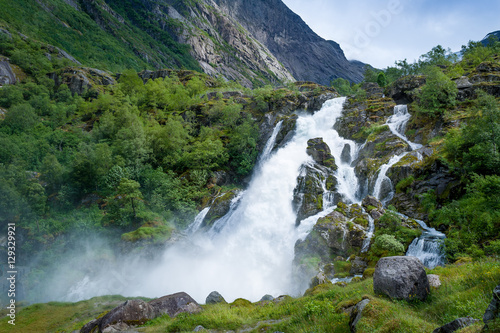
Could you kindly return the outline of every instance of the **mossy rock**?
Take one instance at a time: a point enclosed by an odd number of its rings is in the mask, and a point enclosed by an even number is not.
[[[239,298],[237,299],[231,303],[230,302],[230,306],[231,308],[236,307],[251,307],[253,303],[248,300],[241,298]]]
[[[363,273],[363,279],[365,279],[373,277],[375,270],[375,268],[367,268]]]

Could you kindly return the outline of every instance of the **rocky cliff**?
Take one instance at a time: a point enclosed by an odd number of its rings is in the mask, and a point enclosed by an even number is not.
[[[348,61],[339,45],[333,41],[325,40],[312,31],[308,26],[298,15],[294,13],[280,0],[211,0],[219,6],[220,10],[236,20],[260,42],[268,48],[271,52],[293,75],[298,81],[311,81],[326,85],[330,84],[331,80],[341,77],[354,82],[360,82],[363,78],[364,64]]]

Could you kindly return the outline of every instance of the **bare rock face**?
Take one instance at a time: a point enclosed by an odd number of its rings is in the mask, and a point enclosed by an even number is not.
[[[423,301],[426,299],[430,291],[429,282],[422,262],[416,257],[397,256],[395,257],[386,257],[380,259],[375,268],[373,286],[376,294],[384,294],[394,299],[400,299],[408,301],[417,299]]]
[[[237,21],[273,54],[293,75],[298,81],[311,81],[327,85],[334,79],[340,77],[359,83],[363,78],[364,64],[348,61],[339,45],[333,41],[325,40],[312,31],[302,19],[294,13],[280,0],[270,0],[266,1],[256,0],[214,0],[222,12]]]
[[[12,70],[8,58],[1,58],[0,56],[0,87],[5,85],[14,84],[17,82],[16,76]]]

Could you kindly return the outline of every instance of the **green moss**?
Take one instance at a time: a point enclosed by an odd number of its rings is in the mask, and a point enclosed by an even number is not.
[[[149,227],[143,226],[134,231],[128,233],[122,234],[121,238],[123,241],[130,242],[147,241],[151,241],[155,243],[158,242],[163,242],[167,240],[171,237],[172,233],[172,228],[164,225],[161,225],[156,227]]]
[[[415,181],[415,179],[413,175],[407,178],[403,179],[397,183],[396,188],[396,192],[398,193],[402,193],[406,191],[406,189],[410,187]]]

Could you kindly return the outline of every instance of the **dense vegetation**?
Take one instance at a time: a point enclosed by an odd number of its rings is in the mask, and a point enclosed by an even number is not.
[[[14,1],[0,0],[0,26],[5,25],[31,37],[64,49],[78,60],[88,66],[115,72],[131,69],[140,70],[148,68],[181,68],[199,70],[199,66],[195,59],[190,55],[188,46],[175,42],[167,32],[156,32],[151,35],[128,21],[127,15],[122,23],[120,18],[112,16],[105,8],[100,1],[92,2],[87,0],[80,11],[68,5],[62,0],[45,0],[39,3],[27,0]],[[161,40],[159,44],[156,39]]]
[[[111,241],[162,243],[169,239],[173,231],[184,229],[201,207],[222,190],[220,184],[228,187],[241,186],[252,170],[257,158],[259,133],[256,119],[275,102],[287,94],[298,94],[297,88],[275,90],[268,86],[251,92],[234,83],[224,83],[195,72],[185,71],[172,72],[169,77],[144,82],[133,69],[124,71],[114,86],[100,87],[82,96],[75,95],[63,84],[57,87],[46,74],[70,64],[68,60],[53,56],[51,61],[46,57],[47,46],[34,40],[0,34],[0,54],[7,55],[23,80],[20,84],[0,88],[0,107],[5,117],[0,123],[0,221],[4,230],[8,222],[16,222],[23,241],[18,248],[18,256],[35,258],[38,251],[54,251],[42,259],[41,271],[32,274],[26,287],[36,287],[59,253],[77,239],[90,234],[108,234]],[[237,99],[223,97],[224,92],[233,88],[248,94]]]

